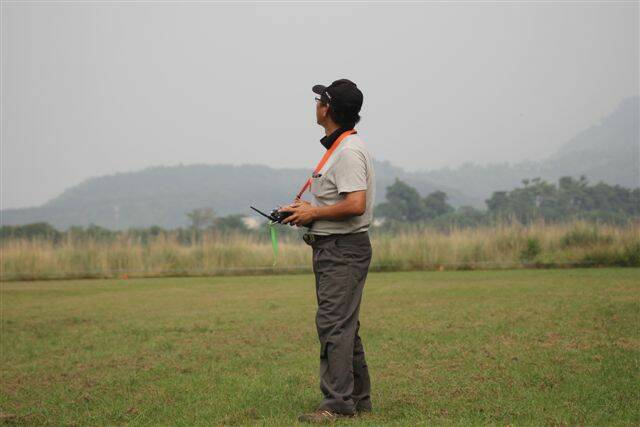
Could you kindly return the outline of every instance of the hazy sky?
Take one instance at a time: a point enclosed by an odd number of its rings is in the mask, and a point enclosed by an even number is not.
[[[412,170],[455,166],[465,162],[514,161],[545,158],[570,137],[612,112],[622,98],[639,93],[639,2],[578,2],[386,3],[288,3],[238,4],[206,2],[118,2],[3,2],[2,9],[2,208],[39,205],[88,177],[179,163],[259,163],[279,167],[313,167],[324,150],[318,142],[323,130],[315,124],[315,104],[311,86],[345,77],[354,80],[364,92],[363,118],[359,130],[374,157]]]

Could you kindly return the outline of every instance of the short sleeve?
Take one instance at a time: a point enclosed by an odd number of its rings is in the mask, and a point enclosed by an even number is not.
[[[338,193],[343,193],[366,190],[367,188],[367,168],[365,155],[360,151],[348,148],[344,150],[341,154],[334,167],[334,177],[335,183]]]

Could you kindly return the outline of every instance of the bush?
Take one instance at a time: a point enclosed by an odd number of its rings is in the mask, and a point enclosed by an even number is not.
[[[640,267],[640,242],[635,242],[625,247],[622,255],[621,264],[619,265],[630,267]]]
[[[522,262],[530,261],[536,258],[541,252],[541,245],[539,239],[533,237],[529,237],[526,241],[526,247],[521,251],[520,258]]]
[[[610,236],[604,236],[600,234],[598,229],[595,226],[591,228],[583,228],[577,227],[562,236],[560,240],[560,244],[562,248],[576,247],[593,246],[599,244],[611,244],[614,239]]]
[[[640,267],[640,242],[635,242],[619,250],[610,248],[606,249],[599,249],[589,252],[583,257],[582,261],[588,265],[593,266],[609,266],[632,267]]]

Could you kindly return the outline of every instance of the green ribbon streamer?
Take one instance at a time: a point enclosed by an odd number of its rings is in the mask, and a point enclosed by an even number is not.
[[[274,222],[270,222],[269,225],[272,247],[274,256],[273,267],[275,267],[277,262],[278,250],[277,234],[275,224]]]

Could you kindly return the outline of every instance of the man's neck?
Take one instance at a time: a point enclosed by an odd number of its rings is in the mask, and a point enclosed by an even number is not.
[[[325,130],[325,135],[329,136],[330,135],[338,129],[340,128],[340,126],[334,123],[331,123],[324,126]]]

